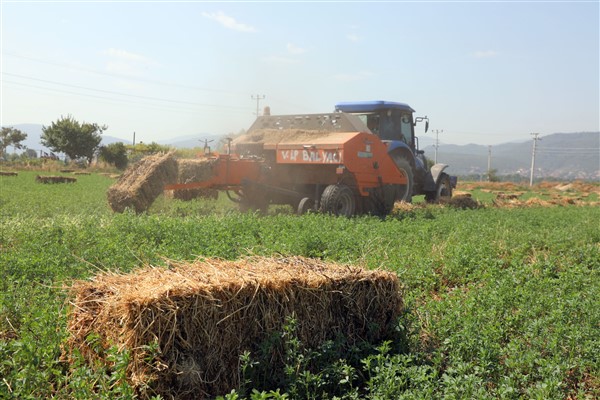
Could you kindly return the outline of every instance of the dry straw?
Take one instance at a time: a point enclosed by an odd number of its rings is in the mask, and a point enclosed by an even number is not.
[[[215,162],[215,159],[177,159],[178,173],[177,183],[185,184],[205,181],[209,179],[213,176],[213,166]],[[183,189],[170,191],[166,192],[168,196],[177,199],[187,201],[197,198],[209,198],[216,199],[218,196],[218,191],[211,189],[192,188],[194,189]]]
[[[139,213],[147,210],[154,201],[163,191],[165,185],[175,182],[177,178],[177,163],[173,156],[172,152],[165,154],[159,154],[146,157],[139,161],[124,172],[116,183],[108,189],[108,202],[114,212],[122,212],[129,207]]]
[[[189,263],[174,263],[167,268],[147,267],[129,275],[102,274],[89,281],[76,281],[71,288],[72,298],[68,327],[70,334],[66,355],[77,349],[91,363],[108,361],[85,340],[91,334],[98,335],[104,348],[113,345],[130,351],[131,359],[127,372],[128,379],[143,397],[159,394],[166,398],[205,398],[227,393],[240,385],[239,358],[244,351],[257,351],[259,345],[276,332],[282,332],[287,317],[296,316],[297,334],[303,345],[313,348],[342,335],[352,344],[365,340],[377,341],[391,337],[390,327],[400,314],[402,302],[398,277],[390,272],[368,270],[297,257],[283,258],[266,258],[254,257],[235,261],[210,259]],[[272,368],[281,368],[284,359],[279,348],[272,356]],[[159,351],[152,355],[146,349],[154,343]]]

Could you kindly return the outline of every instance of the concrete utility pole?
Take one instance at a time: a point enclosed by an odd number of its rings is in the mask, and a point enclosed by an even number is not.
[[[264,98],[267,96],[263,95],[262,96],[257,94],[256,96],[252,95],[251,96],[252,99],[255,100],[256,100],[256,115],[258,118],[259,114],[259,104],[260,100],[266,99]]]
[[[535,163],[535,158],[537,141],[542,139],[538,137],[540,133],[531,133],[531,134],[533,138],[532,157],[531,167],[530,176],[530,181],[529,186],[531,187],[533,184],[534,169]]]
[[[443,133],[443,130],[439,130],[435,129],[437,130],[432,131],[436,134],[435,149],[434,163],[437,163],[437,158],[439,143],[439,139],[438,137],[439,133]]]
[[[487,168],[488,182],[491,181],[491,165],[492,147],[490,144],[488,147],[488,164]]]

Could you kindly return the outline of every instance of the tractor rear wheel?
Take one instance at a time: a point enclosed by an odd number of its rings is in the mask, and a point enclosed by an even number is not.
[[[354,193],[350,187],[341,184],[339,185],[330,185],[326,187],[321,196],[321,211],[338,216],[350,217],[354,215],[356,210],[356,201]]]
[[[397,200],[409,203],[412,202],[412,195],[414,183],[413,169],[409,161],[404,157],[397,154],[392,156],[393,160],[400,171],[406,176],[407,180],[407,184],[403,185],[397,185],[398,189]]]

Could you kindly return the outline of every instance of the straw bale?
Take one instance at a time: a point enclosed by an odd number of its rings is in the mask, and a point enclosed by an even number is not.
[[[37,177],[36,175],[36,182],[41,183],[47,184],[64,183],[73,183],[77,181],[77,179],[72,177],[58,176],[42,176],[38,175]]]
[[[177,183],[185,184],[205,181],[209,179],[213,176],[213,166],[217,159],[205,159],[178,159],[177,162],[178,172]],[[165,193],[168,197],[185,201],[188,201],[197,198],[209,198],[216,199],[218,196],[218,191],[212,189],[194,188],[192,189],[183,189],[168,191]]]
[[[239,357],[245,351],[258,352],[260,344],[276,332],[282,332],[287,317],[296,316],[298,337],[307,348],[314,348],[343,334],[350,345],[364,340],[377,341],[391,337],[391,327],[402,309],[401,290],[397,275],[389,272],[368,270],[297,257],[283,258],[266,258],[254,257],[235,261],[209,259],[188,263],[172,263],[168,268],[146,267],[134,273],[121,275],[107,273],[96,276],[90,281],[76,281],[71,288],[72,298],[68,326],[70,337],[67,343],[66,356],[77,350],[91,362],[108,362],[85,341],[89,334],[96,333],[105,347],[113,344],[130,351],[131,357],[127,372],[128,379],[142,397],[159,394],[165,398],[210,398],[227,393],[240,386]],[[283,349],[273,349],[272,365],[275,370],[283,366]],[[159,350],[150,358],[146,349],[153,342]]]
[[[172,152],[165,154],[159,154],[148,156],[144,158],[128,168],[121,176],[118,181],[108,189],[108,202],[114,212],[122,212],[127,208],[132,208],[138,213],[147,210],[153,202],[163,191],[165,184],[175,183],[177,178],[177,163],[173,156]]]
[[[217,159],[209,159],[205,158],[203,159],[181,159],[177,160],[178,172],[177,183],[189,183],[205,181],[213,176],[213,166]]]

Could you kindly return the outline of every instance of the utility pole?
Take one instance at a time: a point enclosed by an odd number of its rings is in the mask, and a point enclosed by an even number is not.
[[[439,140],[438,137],[439,133],[443,133],[443,130],[437,130],[437,129],[433,131],[436,135],[435,148],[434,164],[435,162],[437,165],[437,157],[439,144]]]
[[[491,180],[491,163],[492,147],[490,144],[488,147],[488,164],[487,168],[488,176],[488,182],[492,181]]]
[[[255,100],[256,100],[256,115],[258,118],[259,114],[259,104],[260,100],[266,99],[264,98],[267,96],[263,95],[262,96],[257,94],[256,96],[252,95],[251,96],[252,99]]]
[[[533,184],[534,169],[535,163],[535,158],[537,141],[542,139],[538,137],[540,133],[531,133],[531,134],[533,138],[532,157],[531,167],[530,176],[530,181],[529,186],[531,187]]]

